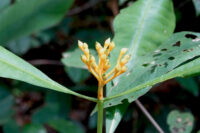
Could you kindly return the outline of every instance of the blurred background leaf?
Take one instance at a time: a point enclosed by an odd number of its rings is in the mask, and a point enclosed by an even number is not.
[[[14,102],[14,98],[12,94],[8,89],[8,88],[1,84],[0,85],[0,108],[1,106],[0,113],[0,125],[4,124],[12,118],[14,112],[13,108]]]
[[[176,78],[176,80],[180,83],[183,88],[195,96],[198,96],[199,94],[199,89],[197,81],[196,82],[194,78]]]
[[[0,19],[0,43],[5,46],[8,42],[23,36],[43,30],[56,24],[63,18],[66,13],[66,12],[72,4],[73,0],[57,0],[56,2],[53,0],[28,0],[30,1],[24,0],[20,0],[20,1],[15,3],[7,8],[1,12]]]
[[[194,122],[194,118],[192,114],[190,113],[180,113],[179,111],[175,110],[173,111],[171,111],[168,116],[167,121],[167,122],[169,126],[170,131],[173,133],[173,132],[180,133],[190,133],[192,130]]]
[[[195,8],[196,14],[198,17],[200,14],[200,0],[192,0]]]

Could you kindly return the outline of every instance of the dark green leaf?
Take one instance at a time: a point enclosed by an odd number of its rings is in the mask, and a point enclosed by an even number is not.
[[[23,130],[22,133],[47,133],[46,129],[42,126],[44,125],[36,124],[29,124],[31,125],[26,125]]]
[[[192,130],[194,122],[194,118],[192,114],[190,113],[180,113],[179,111],[175,110],[176,111],[171,111],[168,116],[167,121],[167,122],[169,126],[169,128],[172,133],[174,132],[179,133],[190,133]]]
[[[48,124],[53,128],[60,133],[67,133],[65,132],[72,133],[82,133],[86,132],[84,131],[82,126],[76,123],[62,119],[57,119],[59,120],[54,120],[49,122]]]
[[[9,92],[7,88],[0,84],[0,108],[1,106],[0,113],[0,125],[3,124],[4,124],[9,121],[9,119],[13,116],[13,112],[14,113],[12,108],[14,104],[14,98],[11,93],[12,92]]]
[[[79,68],[69,67],[65,67],[65,70],[70,78],[74,83],[79,83],[87,79],[88,77],[89,79],[90,74],[88,70],[81,69]]]
[[[30,37],[22,37],[20,38],[15,40],[8,43],[7,46],[10,50],[16,54],[20,55],[24,54],[31,48],[35,48],[39,46],[40,46],[40,42],[34,38]]]
[[[198,96],[199,94],[199,89],[198,84],[195,80],[194,78],[178,78],[176,79],[185,90],[193,94],[194,96]]]
[[[59,22],[64,16],[71,5],[73,1],[74,0],[27,0],[21,0],[10,6],[1,12],[0,19],[0,45],[4,45],[10,41],[18,38],[22,36],[28,35],[34,32],[37,32],[52,26]]]
[[[7,122],[7,123],[3,125],[3,129],[4,133],[21,133],[20,127],[19,126],[16,122],[15,120],[11,119],[11,120]]]

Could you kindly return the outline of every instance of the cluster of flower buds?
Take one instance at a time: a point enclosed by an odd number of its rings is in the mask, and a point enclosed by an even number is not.
[[[130,55],[125,55],[125,53],[129,50],[126,48],[121,49],[120,54],[118,58],[116,66],[108,73],[106,73],[107,71],[111,66],[110,62],[109,61],[108,56],[115,46],[114,42],[111,41],[109,37],[105,42],[103,47],[100,43],[96,42],[96,49],[99,56],[99,61],[97,65],[95,58],[95,57],[91,55],[87,44],[80,41],[78,41],[78,45],[80,49],[84,52],[84,55],[81,56],[81,60],[87,65],[88,69],[96,78],[100,83],[104,85],[116,77],[125,72],[126,72],[127,68],[128,67],[124,65],[127,64],[130,59]]]

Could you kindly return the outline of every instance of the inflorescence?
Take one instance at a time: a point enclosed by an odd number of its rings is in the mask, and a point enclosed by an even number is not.
[[[108,38],[105,42],[103,47],[100,43],[96,42],[96,45],[95,45],[99,58],[98,64],[97,64],[94,56],[90,54],[90,52],[87,44],[80,41],[78,41],[78,45],[80,49],[84,52],[84,55],[81,56],[81,60],[87,65],[88,69],[95,77],[98,81],[99,82],[98,93],[98,99],[103,99],[103,86],[109,82],[116,77],[123,73],[127,71],[127,66],[124,64],[127,64],[130,59],[130,55],[129,54],[125,55],[125,53],[129,50],[126,48],[122,48],[119,55],[116,66],[110,71],[111,72],[106,73],[111,66],[108,56],[115,46],[114,42],[110,41],[110,38]]]
[[[84,52],[84,55],[81,56],[81,60],[86,64],[89,70],[96,78],[96,79],[104,85],[106,84],[113,79],[123,73],[126,72],[127,68],[128,67],[124,65],[127,64],[130,58],[130,55],[125,55],[123,58],[123,55],[129,50],[126,48],[122,48],[119,55],[116,66],[108,73],[106,73],[107,71],[111,66],[110,62],[109,61],[108,56],[115,46],[114,42],[112,42],[111,43],[110,38],[109,38],[105,41],[104,46],[103,48],[100,43],[96,42],[96,49],[99,56],[99,63],[97,64],[94,56],[90,54],[90,52],[87,44],[80,41],[78,41],[78,45],[80,49]]]

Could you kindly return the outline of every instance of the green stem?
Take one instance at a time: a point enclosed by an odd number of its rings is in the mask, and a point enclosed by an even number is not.
[[[97,104],[98,106],[98,116],[97,129],[97,133],[102,133],[103,129],[103,119],[104,105],[104,101],[102,100],[98,100]]]

